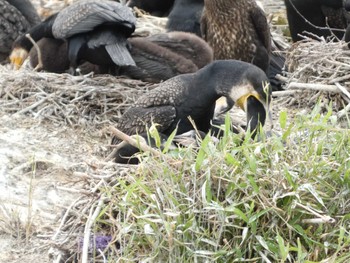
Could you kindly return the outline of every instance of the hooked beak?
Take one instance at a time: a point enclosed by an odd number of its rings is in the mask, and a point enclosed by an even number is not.
[[[28,51],[22,48],[14,48],[10,55],[10,61],[12,65],[16,70],[20,69],[20,68],[23,64],[25,60],[28,56]]]
[[[262,127],[265,123],[266,117],[266,110],[264,104],[258,99],[254,96],[250,96],[248,97],[247,97],[245,105],[246,105],[247,123],[247,131],[249,130],[251,133],[251,137],[254,139],[257,134],[261,124]]]

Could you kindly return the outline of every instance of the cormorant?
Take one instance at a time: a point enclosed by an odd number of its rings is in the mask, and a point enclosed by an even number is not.
[[[202,13],[204,6],[204,0],[175,0],[174,5],[168,17],[168,21],[166,27],[167,31],[171,32],[172,31],[181,31],[194,33],[199,36],[201,36],[200,22]]]
[[[59,73],[64,73],[69,72],[70,67],[70,63],[68,58],[67,49],[67,41],[60,39],[44,38],[36,42],[39,48],[41,53],[41,59],[42,65],[39,65],[38,53],[36,48],[32,48],[29,54],[30,60],[30,65],[34,68],[41,66],[37,69],[43,70],[48,72]],[[93,72],[96,74],[105,74],[110,73],[106,69],[97,65],[88,62],[84,62],[81,64],[79,64],[79,74],[87,74]]]
[[[127,48],[127,38],[134,32],[136,19],[129,8],[117,2],[111,1],[107,1],[86,0],[75,2],[56,14],[51,16],[40,24],[32,28],[28,32],[35,42],[45,37],[49,38],[64,39],[68,41],[68,56],[71,66],[75,67],[83,60],[99,65],[107,67],[123,66],[135,64]],[[11,61],[16,67],[20,67],[33,45],[24,35],[16,40],[10,57]]]
[[[175,53],[181,55],[186,58],[192,61],[199,69],[203,67],[213,61],[213,51],[211,47],[201,38],[192,33],[182,32],[178,32],[177,31],[165,33],[152,35],[146,38],[155,43],[170,50]]]
[[[136,64],[135,66],[128,66],[120,67],[118,74],[131,78],[149,82],[159,82],[171,78],[180,74],[191,73],[198,70],[197,66],[190,60],[166,48],[151,42],[148,38],[137,37],[135,38],[129,38],[130,48],[130,53]]]
[[[138,99],[134,106],[128,109],[119,120],[117,126],[119,130],[129,135],[139,134],[147,131],[146,125],[150,126],[152,122],[159,124],[158,131],[168,136],[177,128],[177,134],[181,134],[193,129],[192,122],[187,118],[190,117],[194,122],[197,129],[205,133],[209,132],[211,119],[213,118],[216,100],[222,96],[226,97],[228,106],[221,113],[227,112],[235,104],[245,110],[247,115],[247,130],[251,131],[254,138],[260,123],[264,125],[266,117],[266,106],[270,101],[270,97],[271,91],[268,84],[268,79],[265,73],[257,67],[251,64],[245,62],[234,60],[217,60],[194,73],[180,75],[159,84],[160,85]],[[113,137],[112,144],[118,144],[118,139]]]
[[[212,61],[212,50],[205,41],[193,34],[182,32],[173,32],[154,35],[150,37],[137,37],[128,39],[130,52],[131,56],[137,65],[131,66],[119,67],[116,73],[120,75],[124,75],[132,78],[150,82],[158,82],[163,81],[180,74],[195,72]],[[69,60],[67,54],[67,44],[65,40],[45,38],[38,42],[42,57],[42,70],[58,73],[67,72],[69,68]],[[32,67],[36,67],[38,63],[38,56],[35,48],[30,51],[30,62]],[[110,73],[105,69],[97,65],[91,66],[86,69],[98,73]],[[82,64],[78,67],[82,70]],[[85,61],[84,65],[88,64]]]
[[[289,27],[293,43],[294,42],[304,39],[299,35],[306,35],[313,38],[315,37],[313,35],[326,38],[335,36],[339,39],[342,39],[344,35],[344,30],[347,25],[345,11],[343,7],[343,0],[284,0],[286,8]],[[308,35],[306,32],[312,33]]]
[[[158,82],[163,81],[180,74],[190,73],[194,72],[213,61],[213,55],[212,50],[205,41],[192,33],[178,32],[171,32],[167,33],[157,34],[144,38],[140,37],[134,38],[129,38],[130,48],[130,52],[137,66],[121,67],[118,74],[129,76],[128,77],[150,82]]]
[[[40,22],[40,18],[32,4],[29,0],[0,0],[0,60],[0,64],[6,61],[11,51],[13,43],[17,37],[27,31],[31,27],[35,25]]]
[[[145,11],[150,13],[151,15],[161,17],[168,16],[169,13],[174,3],[174,0],[128,0],[127,5],[131,7],[135,7],[135,6]]]
[[[269,27],[266,17],[263,11],[257,4],[255,0],[204,0],[204,9],[201,21],[201,26],[202,36],[209,44],[213,49],[214,55],[214,59],[235,59],[251,63],[257,66],[267,73],[269,65],[269,58],[271,46],[271,39]]]

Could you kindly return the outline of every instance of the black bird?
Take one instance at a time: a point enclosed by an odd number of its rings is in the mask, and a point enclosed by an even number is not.
[[[117,126],[120,130],[129,135],[138,134],[143,133],[147,131],[146,126],[151,126],[151,122],[159,124],[159,132],[169,136],[177,127],[177,134],[181,134],[193,129],[192,123],[189,121],[188,116],[192,118],[198,130],[207,133],[210,128],[210,122],[214,114],[215,104],[216,100],[222,96],[226,97],[228,106],[221,113],[228,111],[235,103],[247,112],[247,130],[250,130],[254,136],[260,124],[264,125],[266,117],[266,105],[269,103],[271,91],[268,85],[268,79],[266,75],[262,70],[251,64],[234,60],[217,60],[194,73],[179,75],[162,83],[157,87],[138,99],[134,106],[128,109],[119,120]],[[112,143],[114,144],[118,143],[118,138],[113,138]]]
[[[345,11],[343,7],[343,0],[284,0],[286,8],[289,27],[293,43],[294,42],[304,39],[300,35],[306,35],[313,38],[315,36],[327,38],[336,36],[338,39],[342,39],[344,35],[344,30],[347,24]],[[308,35],[306,32],[312,33]]]
[[[264,72],[268,72],[269,62],[269,58],[271,47],[271,39],[269,26],[265,15],[263,11],[254,0],[204,0],[204,7],[201,23],[202,36],[213,49],[214,55],[214,59],[235,59],[251,63],[261,68]]]
[[[13,43],[17,37],[27,31],[31,27],[39,23],[40,23],[40,18],[37,13],[35,9],[29,0],[0,0],[0,59],[0,63],[5,63],[11,51]]]
[[[168,21],[166,25],[166,28],[168,32],[175,31],[181,31],[194,33],[199,36],[201,36],[200,23],[202,13],[204,6],[204,0],[175,0],[174,5],[168,17]]]
[[[44,38],[36,42],[39,48],[41,53],[41,59],[42,65],[39,65],[39,62],[37,50],[38,49],[32,48],[29,54],[30,60],[30,65],[35,68],[49,72],[58,73],[69,73],[70,67],[70,63],[67,52],[68,48],[67,41],[60,39]],[[96,74],[105,74],[109,73],[107,69],[91,63],[87,62],[80,63],[78,69],[80,74],[87,74],[93,72]]]
[[[158,82],[163,81],[180,74],[191,73],[196,71],[211,62],[213,58],[212,51],[208,44],[203,40],[195,35],[190,33],[180,32],[172,32],[154,35],[148,38],[143,37],[129,38],[129,44],[130,54],[137,65],[131,66],[119,67],[116,73],[132,78],[150,82]],[[44,38],[39,41],[38,45],[41,51],[42,61],[42,70],[58,73],[67,72],[70,64],[67,54],[67,42],[60,39],[56,39]],[[105,68],[85,62],[84,65],[79,65],[79,69],[87,73],[93,71],[97,74],[110,73]],[[38,57],[36,49],[30,50],[30,62],[33,67],[38,66]]]
[[[186,58],[192,61],[199,69],[205,66],[213,61],[213,51],[211,47],[201,38],[192,33],[182,32],[178,32],[177,31],[165,33],[152,35],[146,38],[155,43],[170,50],[175,53],[181,55]]]
[[[140,37],[134,38],[129,38],[130,48],[130,52],[137,66],[121,67],[119,70],[119,74],[132,78],[150,82],[158,82],[163,81],[180,74],[192,73],[212,62],[213,58],[212,50],[205,41],[192,33],[178,32],[171,32],[167,33],[158,34],[145,38]]]
[[[135,7],[135,6],[145,11],[150,13],[151,15],[161,17],[168,16],[169,13],[174,3],[174,0],[128,0],[127,5],[131,7]]]
[[[117,2],[109,1],[103,1],[88,0],[76,2],[65,8],[57,14],[53,15],[40,24],[32,28],[28,32],[35,42],[44,37],[67,40],[68,44],[68,56],[71,66],[75,67],[83,60],[102,66],[109,67],[131,65],[135,64],[127,48],[127,38],[134,32],[136,19],[129,8]],[[33,45],[25,36],[21,36],[15,42],[13,46],[13,50],[10,57],[11,61],[17,68],[20,67]]]
[[[118,73],[127,77],[144,81],[156,83],[171,78],[180,74],[191,73],[198,70],[197,66],[190,60],[168,49],[150,41],[146,38],[138,37],[136,38],[129,38],[130,50],[131,55],[136,64],[135,66],[128,66],[120,67]]]

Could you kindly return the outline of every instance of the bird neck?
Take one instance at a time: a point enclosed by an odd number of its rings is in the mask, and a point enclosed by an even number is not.
[[[52,34],[52,26],[56,15],[52,15],[54,16],[51,16],[41,23],[33,27],[27,32],[19,37],[15,42],[13,46],[15,49],[15,47],[19,47],[23,48],[29,52],[32,47],[33,47],[33,43],[26,36],[28,33],[32,39],[36,42],[43,38],[54,38]]]

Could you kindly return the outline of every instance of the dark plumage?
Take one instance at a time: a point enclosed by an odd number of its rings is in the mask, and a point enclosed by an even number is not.
[[[269,62],[269,56],[271,43],[270,30],[264,13],[254,0],[204,0],[204,9],[201,24],[202,36],[209,44],[213,49],[214,55],[214,59],[235,59],[245,61],[254,64],[267,73]]]
[[[192,61],[199,69],[203,67],[213,61],[213,52],[210,46],[202,39],[194,34],[185,32],[167,32],[169,33],[158,34],[152,35],[146,38],[155,43],[172,51],[177,54],[181,55],[186,58]]]
[[[177,32],[159,34],[146,38],[129,38],[129,47],[131,55],[136,64],[135,66],[130,66],[120,67],[114,71],[118,74],[132,78],[150,82],[158,82],[163,81],[180,74],[191,73],[208,64],[212,61],[212,51],[206,42],[195,35],[190,33]],[[67,44],[65,40],[44,38],[37,43],[41,51],[43,64],[41,69],[50,72],[60,73],[68,71],[69,67],[69,60],[67,54]],[[89,66],[88,70],[84,69],[84,72],[94,71],[96,73],[109,73],[109,70],[103,67],[95,65],[94,67]],[[37,67],[38,61],[36,49],[32,49],[30,53],[30,62],[33,67]],[[80,70],[83,65],[79,65]]]
[[[65,8],[57,14],[50,17],[40,24],[32,28],[29,32],[32,38],[37,41],[44,37],[59,39],[64,39],[68,41],[68,56],[71,66],[76,67],[83,59],[94,64],[105,66],[115,66],[134,65],[134,62],[127,48],[127,38],[134,32],[136,19],[129,8],[124,6],[119,3],[111,1],[101,1],[88,0],[76,2]],[[13,64],[19,67],[27,55],[32,46],[32,44],[24,35],[16,40],[13,51],[10,58]]]
[[[4,63],[7,59],[11,51],[13,43],[17,37],[27,31],[32,26],[33,26],[41,21],[35,9],[29,0],[0,0],[0,59],[0,63]]]
[[[321,37],[327,38],[334,36],[341,40],[344,35],[344,30],[346,27],[346,16],[345,11],[343,8],[343,0],[285,0],[288,21],[291,35],[293,42],[301,40],[303,39],[300,35],[306,35],[313,38],[312,34]],[[307,34],[306,32],[310,32],[311,34]],[[335,30],[340,29],[342,30]]]
[[[174,5],[168,17],[168,21],[166,27],[167,31],[181,31],[194,33],[199,36],[201,36],[200,23],[202,13],[204,5],[204,0],[175,0]]]
[[[175,0],[128,0],[127,5],[131,7],[135,7],[135,6],[145,11],[150,13],[152,15],[161,17],[166,16],[168,15],[173,5],[174,1]]]
[[[41,67],[37,69],[43,70],[49,72],[58,73],[62,73],[69,72],[70,64],[67,53],[67,41],[60,39],[44,38],[37,42],[37,44],[41,53],[41,59],[42,65],[38,65],[39,62],[36,48],[32,48],[29,54],[30,58],[30,63],[33,68],[40,66]],[[83,62],[85,63],[79,64],[79,74],[87,74],[91,72],[98,74],[103,74],[108,73],[108,70],[104,68],[97,65],[92,64],[88,62]]]
[[[190,33],[180,32],[172,32],[168,33],[157,34],[146,38],[129,38],[130,48],[130,52],[137,66],[123,67],[119,69],[119,74],[132,78],[150,82],[158,82],[163,81],[180,74],[191,73],[208,64],[213,60],[213,56],[212,51],[208,44],[203,40],[195,35]]]
[[[180,75],[161,83],[157,88],[152,90],[138,99],[134,106],[128,109],[120,119],[117,126],[123,132],[130,135],[146,132],[146,125],[150,126],[152,122],[159,124],[158,132],[168,135],[177,127],[177,134],[181,134],[193,129],[192,123],[187,118],[190,116],[198,129],[206,133],[210,130],[210,122],[213,117],[216,100],[222,96],[226,97],[228,104],[227,108],[222,111],[222,113],[228,111],[235,103],[247,112],[247,129],[255,133],[258,127],[258,123],[264,124],[266,116],[265,106],[270,100],[270,90],[267,85],[268,81],[266,74],[260,69],[248,63],[234,60],[218,60],[206,66],[195,73]],[[115,145],[118,141],[115,137],[112,141]]]
[[[130,78],[151,82],[159,82],[170,78],[180,74],[196,72],[198,68],[192,61],[168,49],[158,45],[145,38],[129,38],[130,48],[130,52],[136,64],[135,66],[121,67],[118,74],[127,76]]]
[[[70,64],[67,54],[67,42],[63,40],[59,39],[43,38],[37,42],[39,48],[41,53],[42,58],[42,62],[41,69],[50,72],[58,73],[62,73],[66,72],[69,68]],[[33,68],[37,67],[39,62],[38,57],[37,50],[33,48],[29,53],[30,59],[30,63]]]

